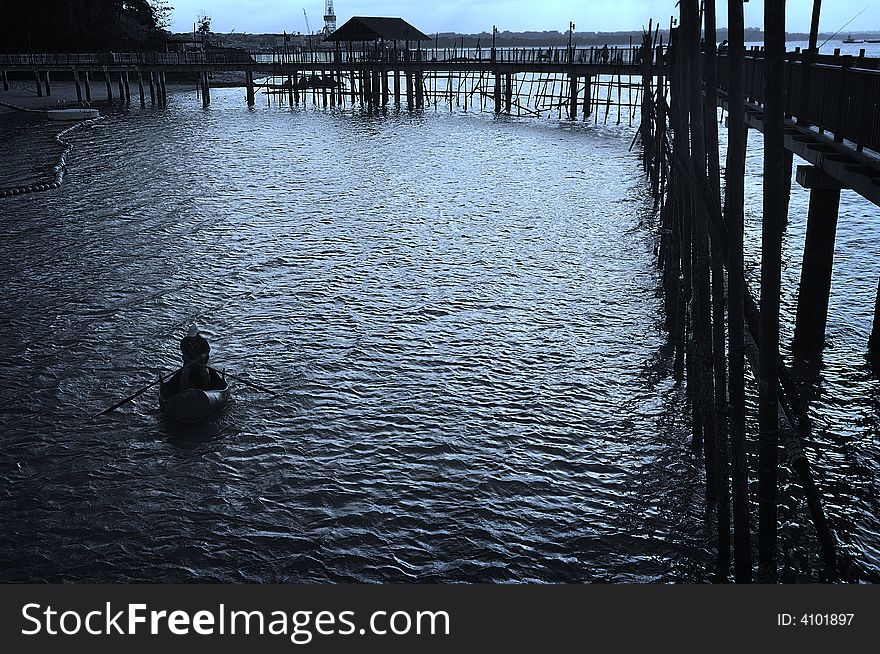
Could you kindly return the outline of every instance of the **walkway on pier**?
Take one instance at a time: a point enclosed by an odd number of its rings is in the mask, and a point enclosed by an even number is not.
[[[785,64],[785,147],[820,170],[842,187],[855,191],[876,205],[880,207],[880,69],[880,60],[849,57],[820,57],[817,62],[807,63],[801,55],[791,54]],[[748,125],[763,132],[764,78],[764,62],[760,53],[755,53],[745,61],[746,113]],[[726,108],[728,81],[726,56],[719,58],[720,101]]]

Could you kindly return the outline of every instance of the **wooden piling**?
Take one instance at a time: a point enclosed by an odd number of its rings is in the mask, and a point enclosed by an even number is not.
[[[3,90],[8,92],[9,88],[7,73],[4,69],[3,71],[0,71],[0,78],[2,78],[2,82]]]
[[[366,101],[368,110],[372,110],[374,105],[374,99],[372,85],[372,70],[365,70],[363,73],[363,82],[362,86]]]
[[[124,81],[125,101],[126,105],[130,104],[131,99],[130,94],[129,71],[125,71],[122,73]]]
[[[712,326],[710,298],[710,269],[708,211],[700,186],[706,182],[706,163],[707,159],[705,139],[702,72],[700,48],[700,26],[697,0],[682,0],[682,27],[685,38],[688,61],[688,95],[691,123],[691,168],[695,185],[692,233],[693,263],[692,267],[693,287],[693,312],[692,321],[697,388],[695,398],[703,432],[702,436],[706,474],[706,500],[711,504],[717,501],[717,441],[713,415],[714,409],[714,375],[711,333]]]
[[[202,85],[202,96],[203,108],[207,109],[209,107],[211,98],[210,97],[210,90],[208,72],[203,71],[201,75]]]
[[[877,296],[875,302],[875,306],[872,331],[868,344],[869,350],[869,354],[872,360],[876,362],[880,362],[880,282],[878,282],[878,287]]]
[[[45,91],[46,96],[52,96],[51,90],[50,79],[50,72],[51,71],[47,70],[44,77]]]
[[[124,85],[123,80],[123,74],[121,71],[118,76],[117,85],[120,101],[121,104],[126,104],[126,97]]]
[[[421,70],[417,70],[414,75],[415,81],[416,108],[420,110],[424,108],[424,88],[423,75]]]
[[[113,103],[112,84],[110,73],[108,69],[104,67],[103,71],[105,79],[107,100],[108,103]]]
[[[164,70],[159,73],[160,88],[161,106],[163,107],[167,107],[167,95],[166,74]]]
[[[718,540],[716,569],[718,581],[726,581],[731,561],[730,545],[731,531],[729,470],[728,459],[728,422],[726,345],[723,246],[718,233],[711,230],[710,255],[712,306],[712,341],[714,384],[714,427],[717,445],[716,454],[717,478],[716,483]],[[705,36],[705,58],[704,73],[706,94],[705,111],[706,145],[708,165],[708,184],[713,203],[720,202],[720,178],[719,135],[717,113],[717,93],[716,12],[714,0],[704,4]]]
[[[39,71],[35,69],[34,72],[35,82],[36,86],[36,90],[38,97],[43,97],[43,93],[41,77]]]
[[[583,112],[583,116],[585,120],[591,115],[592,109],[592,76],[588,75],[584,77],[585,85],[584,89]]]
[[[796,324],[793,345],[799,353],[812,355],[820,351],[824,343],[828,306],[830,294],[835,241],[841,190],[840,184],[817,167],[805,166],[798,168],[798,182],[810,191],[810,198],[804,251],[798,299]]]
[[[496,71],[494,75],[494,90],[493,94],[494,104],[494,110],[496,114],[500,114],[502,109],[501,108],[501,80],[500,73]]]
[[[574,121],[577,117],[578,99],[578,78],[576,74],[573,73],[569,75],[569,118]]]
[[[752,576],[751,534],[745,423],[744,304],[744,259],[743,246],[745,157],[747,128],[745,124],[745,76],[744,13],[742,0],[728,0],[729,43],[728,58],[728,147],[725,192],[725,212],[728,231],[728,283],[729,397],[728,413],[732,487],[733,523],[734,578],[737,583],[750,583]]]
[[[509,115],[511,114],[512,107],[513,87],[513,77],[511,73],[505,73],[505,86],[504,99],[505,113]]]
[[[764,61],[765,68],[764,147],[764,186],[759,346],[760,350],[759,419],[760,432],[759,447],[759,528],[758,533],[760,578],[765,583],[776,582],[777,573],[777,489],[779,436],[778,405],[779,308],[780,304],[782,232],[784,225],[784,185],[789,182],[785,179],[784,107],[785,0],[765,0],[764,11],[765,44]]]
[[[399,68],[395,67],[393,74],[393,86],[394,102],[395,106],[399,108],[401,104],[401,72]]]
[[[699,412],[694,397],[695,376],[693,372],[693,350],[689,336],[690,314],[692,291],[692,250],[691,245],[693,194],[686,189],[689,154],[688,63],[684,50],[683,25],[675,31],[675,44],[671,69],[672,78],[670,84],[671,101],[670,106],[674,140],[673,162],[678,168],[673,183],[673,198],[679,215],[677,229],[679,237],[680,282],[678,277],[672,282],[679,285],[676,322],[678,327],[673,336],[675,347],[675,358],[673,366],[674,377],[678,380],[686,379],[686,393],[693,420],[699,421]],[[698,423],[691,425],[693,439],[703,437]]]
[[[250,68],[246,72],[246,102],[248,107],[255,107],[255,97],[253,76],[253,72]]]
[[[140,67],[137,70],[138,91],[139,95],[139,100],[141,108],[145,108],[146,104],[145,100],[145,96],[143,80],[143,71]]]
[[[74,68],[72,72],[78,103],[83,101],[82,87],[81,86],[79,72]]]

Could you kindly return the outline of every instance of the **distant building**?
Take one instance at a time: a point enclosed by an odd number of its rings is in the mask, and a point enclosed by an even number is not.
[[[192,35],[193,34],[172,34],[167,36],[165,40],[166,52],[204,52],[205,48],[205,40],[201,37]]]

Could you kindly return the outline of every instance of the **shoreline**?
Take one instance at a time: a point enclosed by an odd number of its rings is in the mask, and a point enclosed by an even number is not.
[[[117,86],[113,86],[113,103],[107,101],[104,81],[92,85],[92,102],[80,101],[77,96],[75,82],[68,80],[51,81],[51,95],[37,96],[34,81],[10,80],[10,88],[7,92],[0,90],[0,103],[16,106],[26,110],[41,111],[73,106],[82,106],[96,108],[103,111],[112,108],[118,104]],[[195,83],[169,81],[166,86],[169,93],[195,89]],[[16,109],[0,105],[0,116],[8,114],[21,113]],[[132,105],[139,102],[136,83],[132,91]],[[223,80],[217,86],[224,86]]]

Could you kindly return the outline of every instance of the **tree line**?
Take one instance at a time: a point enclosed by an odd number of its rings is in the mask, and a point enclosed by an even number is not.
[[[0,0],[0,52],[54,52],[77,51],[147,50],[158,49],[164,41],[171,8],[166,0]]]

